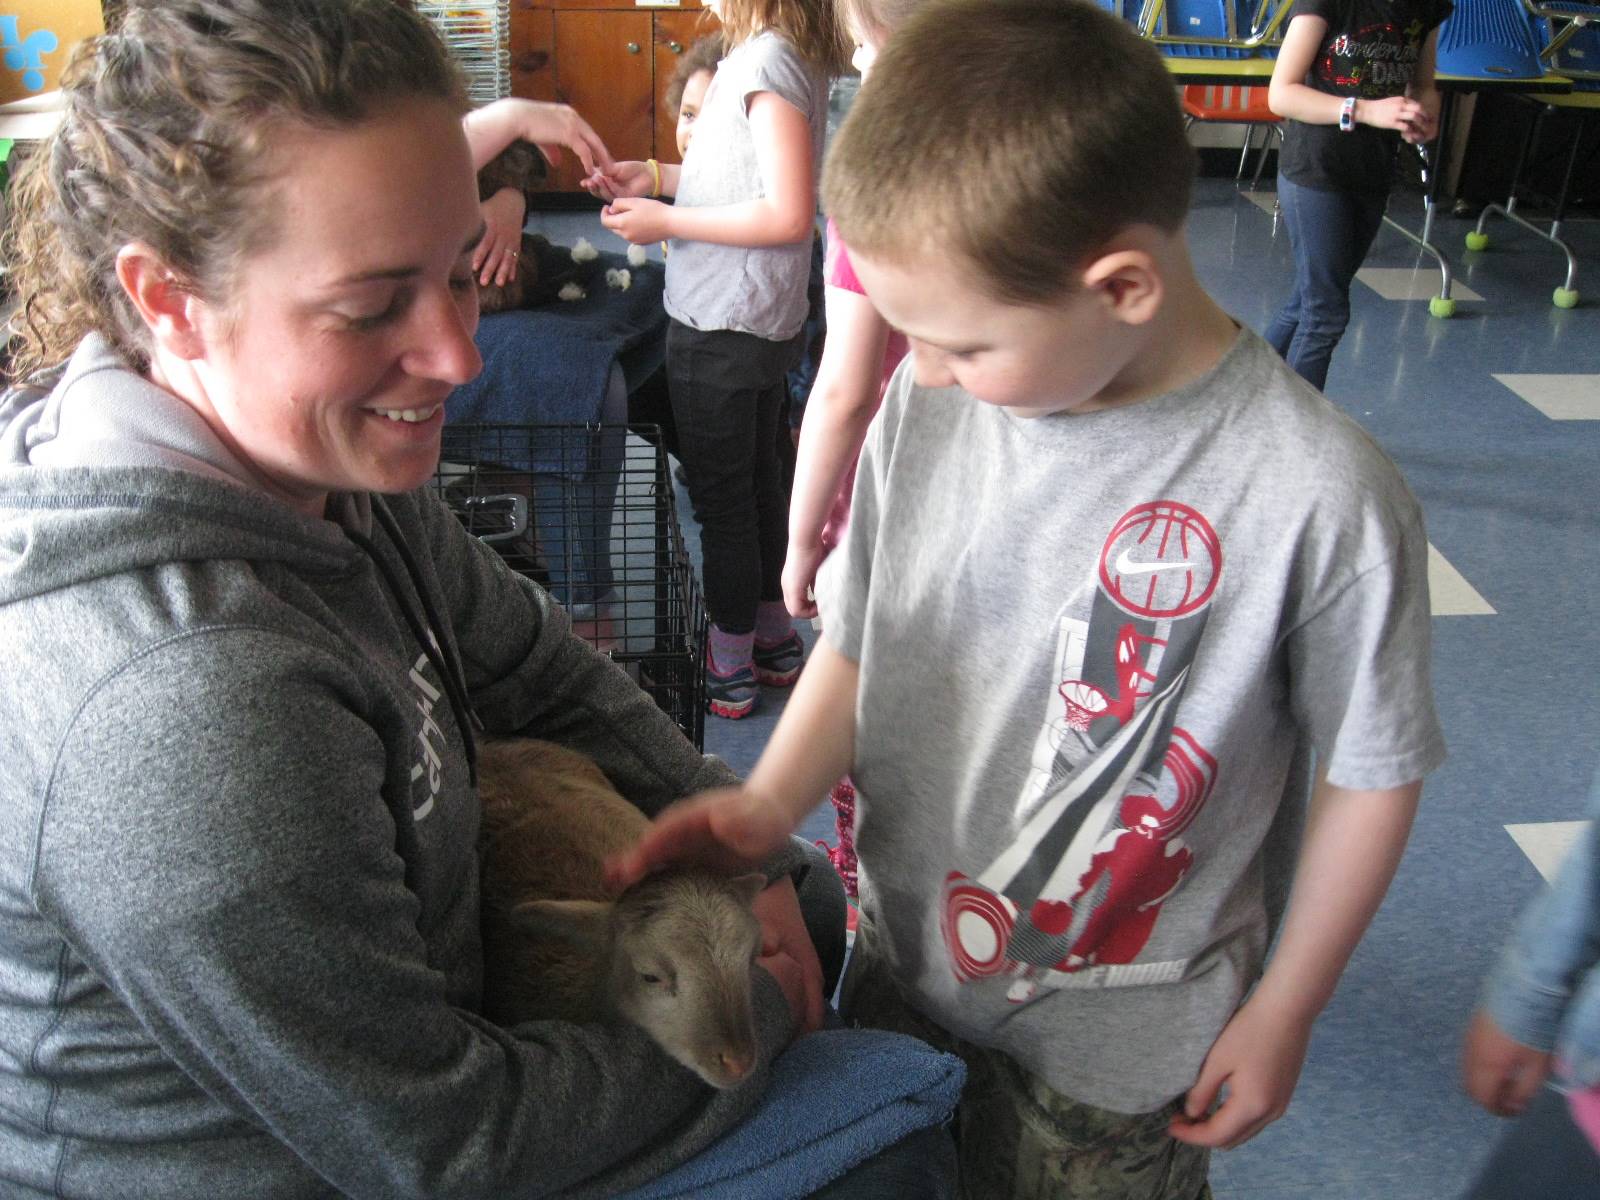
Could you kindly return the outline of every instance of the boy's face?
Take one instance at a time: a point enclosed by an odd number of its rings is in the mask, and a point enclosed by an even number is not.
[[[713,72],[702,70],[691,75],[684,85],[676,125],[676,142],[681,159],[686,153],[692,137],[694,124],[703,105],[706,94],[713,78]]]
[[[1124,331],[1095,290],[1079,290],[1047,303],[1022,305],[998,301],[975,284],[976,270],[958,257],[922,252],[915,260],[893,263],[852,252],[852,263],[870,299],[887,322],[907,335],[913,353],[916,383],[926,387],[959,386],[978,399],[1025,416],[1099,409],[1098,396],[1126,365]]]

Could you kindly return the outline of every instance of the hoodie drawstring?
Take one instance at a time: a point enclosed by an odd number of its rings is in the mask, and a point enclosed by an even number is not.
[[[470,703],[463,668],[452,641],[446,636],[417,564],[397,523],[377,495],[371,498],[373,513],[400,558],[423,612],[421,620],[407,600],[401,584],[371,539],[353,529],[345,528],[344,532],[374,563],[401,611],[411,632],[440,678],[462,737],[472,786],[477,786],[477,750],[474,732],[485,728]]]

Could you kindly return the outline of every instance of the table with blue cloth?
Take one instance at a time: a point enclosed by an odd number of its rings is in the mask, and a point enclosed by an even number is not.
[[[663,306],[664,268],[658,261],[631,267],[623,254],[604,252],[586,263],[575,263],[562,275],[583,289],[583,296],[483,316],[475,339],[485,364],[479,376],[447,397],[446,418],[451,426],[552,424],[593,427],[582,438],[531,439],[529,447],[551,447],[526,461],[488,463],[480,453],[468,464],[529,473],[540,551],[548,566],[550,591],[569,608],[603,602],[614,588],[609,535],[629,416],[629,397],[655,375],[663,362],[667,317]],[[627,270],[629,283],[625,289],[608,284],[607,272]],[[451,454],[461,456],[463,444],[457,440]]]

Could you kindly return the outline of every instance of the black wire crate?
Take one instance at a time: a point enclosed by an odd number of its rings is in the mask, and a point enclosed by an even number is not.
[[[574,631],[624,668],[698,747],[704,747],[706,613],[683,540],[665,450],[619,424],[447,425],[435,486],[467,530],[497,551],[513,569],[543,585],[570,614]]]

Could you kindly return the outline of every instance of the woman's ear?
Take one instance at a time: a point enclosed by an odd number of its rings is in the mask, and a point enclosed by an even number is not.
[[[1100,296],[1113,318],[1128,325],[1141,325],[1151,320],[1159,310],[1164,296],[1164,285],[1156,258],[1149,250],[1134,247],[1110,250],[1093,261],[1083,273],[1084,287]]]
[[[117,254],[116,271],[118,281],[139,312],[156,346],[177,358],[194,361],[205,354],[205,343],[201,322],[204,305],[165,262],[147,244],[136,242],[124,246]]]

